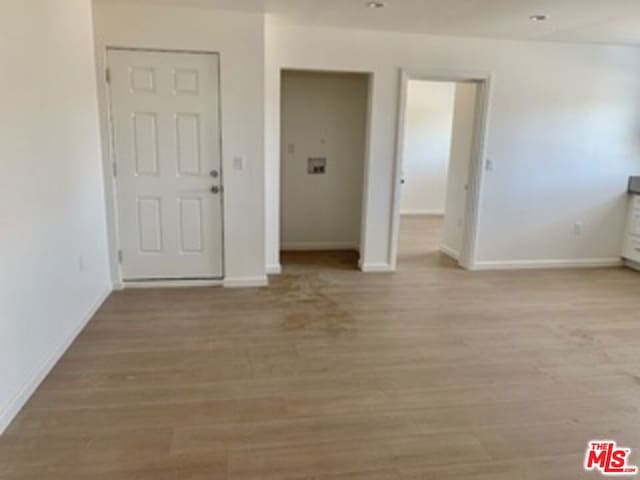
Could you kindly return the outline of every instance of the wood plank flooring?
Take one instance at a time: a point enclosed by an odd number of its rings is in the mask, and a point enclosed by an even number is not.
[[[398,274],[367,275],[355,271],[353,253],[285,254],[284,275],[273,278],[270,288],[247,290],[201,289],[133,290],[114,293],[50,375],[0,441],[0,479],[7,480],[217,480],[277,479],[282,480],[425,480],[563,480],[598,478],[582,471],[583,454],[589,439],[610,437],[636,450],[631,461],[640,464],[640,274],[620,269],[469,273],[437,252],[438,220],[414,218],[403,220]]]

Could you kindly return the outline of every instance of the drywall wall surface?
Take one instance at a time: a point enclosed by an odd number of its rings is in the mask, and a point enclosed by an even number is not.
[[[455,96],[450,155],[449,171],[447,181],[446,204],[442,243],[446,251],[459,257],[463,246],[464,223],[466,219],[465,213],[467,198],[467,187],[469,180],[469,171],[472,159],[472,154],[478,85],[471,83],[457,83],[455,89]]]
[[[366,119],[368,92],[368,77],[364,75],[342,74],[328,74],[317,72],[284,72],[282,87],[282,240],[281,249],[359,249],[360,235],[362,192],[366,135]],[[326,161],[325,174],[309,174],[309,161]]]
[[[224,251],[226,282],[243,285],[258,284],[265,280],[264,233],[265,229],[264,132],[264,18],[262,14],[221,11],[208,8],[184,7],[146,4],[100,3],[95,5],[96,48],[99,72],[104,72],[106,48],[110,46],[185,51],[215,52],[220,54],[222,152],[224,195]],[[99,82],[101,104],[102,136],[108,140],[107,100],[104,82]],[[114,195],[108,195],[109,218],[113,219]],[[113,255],[116,239],[111,236],[111,250]],[[110,172],[110,165],[105,162],[105,171]],[[107,192],[112,188],[110,179],[107,183]]]
[[[445,210],[446,191],[453,118],[455,83],[412,80],[408,82],[402,171],[404,182],[402,189],[400,213],[405,215],[410,214],[428,214],[443,215]]]
[[[626,178],[640,170],[639,109],[640,48],[628,47],[522,42],[271,24],[266,25],[266,127],[268,263],[278,263],[278,186],[280,68],[288,68],[372,72],[372,90],[365,199],[364,264],[380,267],[391,264],[391,229],[400,73],[402,68],[434,74],[450,71],[492,76],[486,153],[493,161],[494,171],[484,171],[480,202],[477,258],[480,262],[612,259],[619,257],[624,222]],[[574,223],[581,222],[580,234],[575,234]]]
[[[0,128],[0,153],[4,178],[0,190],[0,248],[3,252],[0,275],[0,432],[5,428],[112,288],[108,269],[103,182],[97,107],[91,4],[90,0],[4,0],[0,8],[0,57],[2,61],[0,80],[0,102],[2,109]]]

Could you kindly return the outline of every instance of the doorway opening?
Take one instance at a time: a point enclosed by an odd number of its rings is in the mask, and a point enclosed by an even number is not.
[[[477,216],[477,201],[480,184],[485,118],[488,90],[488,79],[454,79],[404,76],[399,135],[400,188],[396,199],[394,258],[399,269],[434,267],[447,268],[471,268],[473,262]]]
[[[283,70],[281,81],[281,171],[280,248],[281,262],[284,270],[326,269],[357,270],[362,236],[364,180],[369,102],[369,75],[360,73]]]

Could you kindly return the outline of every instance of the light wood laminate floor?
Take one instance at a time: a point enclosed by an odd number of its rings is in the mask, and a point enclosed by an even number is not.
[[[403,222],[398,274],[363,274],[354,270],[354,254],[285,254],[284,275],[273,278],[270,288],[245,290],[209,289],[131,290],[113,293],[0,441],[0,480],[213,480],[217,479],[348,480],[541,480],[598,478],[582,471],[583,454],[589,439],[612,437],[625,446],[640,448],[640,275],[624,269],[573,270],[469,273],[437,252],[438,221],[412,218]],[[640,464],[640,449],[630,458]]]

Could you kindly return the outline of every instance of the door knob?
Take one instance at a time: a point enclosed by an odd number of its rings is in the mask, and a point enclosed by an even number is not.
[[[210,171],[210,176],[214,178],[218,178],[219,174],[219,173],[216,169]]]
[[[220,192],[220,187],[218,186],[212,186],[211,188],[211,192],[214,194],[219,194]]]

